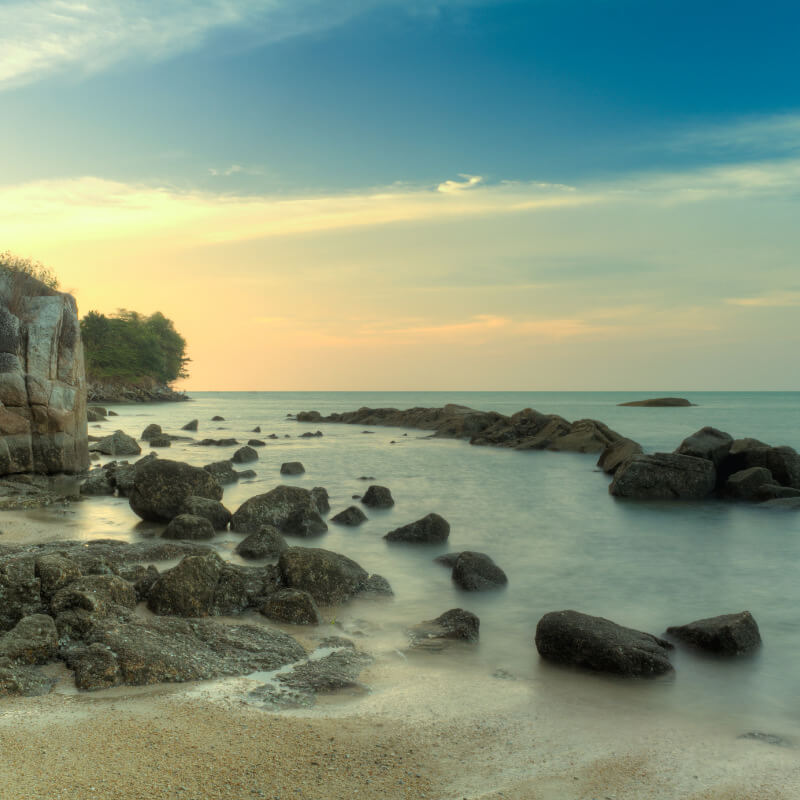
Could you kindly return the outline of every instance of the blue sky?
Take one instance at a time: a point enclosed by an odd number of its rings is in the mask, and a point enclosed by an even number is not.
[[[273,365],[246,385],[232,373],[218,379],[229,388],[656,388],[655,383],[677,388],[799,388],[797,368],[764,367],[742,384],[734,347],[775,348],[787,359],[798,342],[797,180],[800,175],[800,87],[797,50],[800,9],[795,3],[571,0],[409,2],[308,0],[157,2],[151,0],[0,2],[0,149],[5,155],[0,176],[0,235],[10,248],[49,261],[84,307],[158,305],[191,340],[197,388],[217,388],[219,352],[172,283],[229,269],[254,302],[248,318],[290,346],[292,316],[259,307],[292,302],[288,272],[319,282],[331,298],[356,295],[375,317],[334,314],[323,304],[306,303],[296,319],[310,339],[302,347],[327,347],[331,371],[311,386],[299,371],[275,386]],[[114,285],[98,290],[91,276],[105,264],[140,265],[143,251],[164,288],[113,300]],[[351,360],[391,339],[404,370],[363,377]],[[502,349],[525,356],[535,380],[495,367]],[[560,355],[551,364],[525,350],[532,336],[549,336]],[[461,353],[446,374],[420,356],[439,341],[441,358]],[[469,356],[485,360],[488,376],[475,386]],[[614,341],[606,368],[598,367],[597,340]],[[642,341],[658,349],[665,369],[656,373]],[[582,365],[587,385],[579,385],[564,364]],[[711,357],[718,366],[712,375],[703,366]]]

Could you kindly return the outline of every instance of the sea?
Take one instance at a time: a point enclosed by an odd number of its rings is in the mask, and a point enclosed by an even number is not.
[[[359,600],[325,612],[326,623],[384,659],[409,660],[407,628],[454,608],[465,608],[480,617],[479,644],[432,656],[455,675],[462,671],[526,682],[532,691],[570,694],[611,707],[644,709],[647,714],[669,713],[716,723],[735,732],[760,731],[800,742],[800,513],[711,499],[703,502],[648,502],[619,500],[608,494],[609,477],[596,468],[597,456],[470,446],[467,441],[429,438],[427,431],[334,424],[300,424],[291,416],[300,411],[339,412],[363,407],[430,407],[453,403],[510,414],[527,407],[571,419],[592,418],[641,443],[646,452],[671,451],[703,425],[800,450],[800,392],[660,392],[656,394],[621,392],[192,392],[189,403],[108,406],[119,415],[88,427],[96,436],[119,428],[137,437],[150,422],[176,435],[191,418],[200,420],[195,439],[233,437],[243,444],[252,437],[267,441],[253,467],[257,477],[226,487],[223,501],[233,512],[247,499],[283,483],[329,490],[332,515],[352,504],[373,483],[389,487],[396,503],[389,511],[366,510],[369,520],[357,529],[329,524],[328,532],[314,539],[290,539],[290,544],[325,548],[350,556],[371,573],[383,574],[395,592],[391,601]],[[671,655],[675,675],[658,680],[628,681],[556,667],[540,660],[534,644],[535,625],[546,612],[572,608],[661,636],[667,627],[715,615],[750,610],[759,625],[764,644],[755,655],[724,659],[707,656],[679,645]],[[160,532],[134,515],[124,498],[91,498],[72,505],[56,536],[67,538],[118,538],[131,541]],[[486,552],[509,576],[506,589],[466,593],[452,583],[449,570],[433,561],[437,555],[462,550]],[[426,546],[386,543],[384,533],[432,512],[442,515],[452,526],[448,543]],[[198,447],[189,442],[176,442],[158,455],[198,465],[229,458],[236,448]],[[621,402],[669,394],[686,397],[694,406],[661,408],[620,407]],[[211,542],[225,559],[245,564],[233,551],[242,536],[227,532]],[[281,463],[300,460],[307,470],[300,476],[280,476]],[[324,436],[300,439],[300,434],[318,430]]]

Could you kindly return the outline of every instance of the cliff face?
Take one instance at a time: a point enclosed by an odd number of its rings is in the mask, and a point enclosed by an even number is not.
[[[81,471],[88,466],[85,369],[76,302],[71,296],[53,291],[27,276],[0,271],[0,474],[33,472],[46,474]]]

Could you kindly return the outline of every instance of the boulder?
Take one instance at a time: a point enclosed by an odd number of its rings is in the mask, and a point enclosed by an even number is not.
[[[442,517],[435,513],[430,513],[424,517],[416,521],[400,527],[387,533],[383,538],[391,542],[430,543],[442,543],[448,539],[450,528],[449,523]]]
[[[684,440],[675,451],[675,453],[709,460],[713,462],[715,467],[719,468],[723,461],[727,458],[734,440],[730,434],[708,426],[699,430]]]
[[[148,441],[156,437],[160,437],[163,433],[160,425],[153,423],[146,426],[140,437],[141,440]]]
[[[313,487],[311,490],[311,494],[314,501],[320,514],[324,514],[330,512],[330,504],[328,492],[324,487]]]
[[[308,537],[318,535],[327,531],[327,526],[320,516],[315,500],[311,492],[300,487],[282,485],[266,493],[255,496],[245,501],[233,515],[231,521],[231,530],[244,533],[252,533],[258,531],[265,525],[272,525],[284,534]]]
[[[713,492],[716,482],[716,471],[712,460],[677,454],[656,453],[649,455],[635,455],[618,469],[610,485],[609,490],[611,494],[618,497],[642,499],[704,499]]]
[[[0,635],[0,659],[7,658],[17,663],[28,664],[44,664],[54,659],[58,650],[58,640],[56,627],[52,617],[44,614],[36,614],[22,618],[12,630]]]
[[[220,502],[209,498],[191,495],[186,498],[181,509],[181,514],[190,514],[196,516],[202,517],[209,521],[215,530],[220,531],[226,529],[232,516],[230,511]]]
[[[292,547],[282,553],[278,561],[278,568],[283,584],[288,587],[308,591],[317,603],[327,606],[341,603],[358,594],[364,590],[369,574],[354,561],[345,556],[324,549]]]
[[[259,460],[258,459],[258,454],[254,448],[248,445],[240,448],[236,451],[234,453],[231,460],[235,463],[245,463]]]
[[[759,504],[759,508],[774,509],[778,510],[793,511],[800,510],[800,496],[793,496],[789,497],[782,497],[768,500]]]
[[[235,552],[244,558],[253,559],[259,559],[277,557],[289,547],[279,530],[270,525],[265,525],[258,531],[250,534],[235,547]]]
[[[469,642],[474,642],[478,640],[480,623],[479,618],[473,613],[459,608],[448,610],[433,620],[424,621],[410,630],[409,635],[414,649],[435,650],[441,649],[446,640],[455,640]]]
[[[280,590],[268,596],[265,603],[261,609],[261,614],[271,619],[290,624],[305,625],[317,625],[321,623],[322,619],[316,604],[311,594],[306,591],[290,588]]]
[[[247,445],[251,447],[262,447],[266,446],[266,442],[258,439],[248,439]]]
[[[721,655],[737,655],[753,651],[761,645],[761,638],[757,623],[748,610],[739,613],[729,614],[699,620],[680,626],[668,627],[667,634],[701,649]]]
[[[49,693],[56,682],[56,678],[45,674],[34,666],[19,664],[7,658],[0,658],[0,697],[21,695],[26,696],[35,696]]]
[[[147,605],[155,614],[194,617],[208,616],[212,611],[214,595],[224,564],[221,558],[215,553],[210,552],[203,555],[187,556],[176,566],[162,573],[152,586],[148,596]]]
[[[93,407],[89,406],[87,409],[87,422],[100,422],[105,421],[106,417],[105,414],[101,413]]]
[[[215,415],[210,419],[213,421],[223,421],[226,419],[225,418],[219,415]]]
[[[256,433],[261,433],[261,428],[260,426],[256,426],[251,432]]]
[[[42,612],[41,586],[40,580],[35,573],[35,558],[32,554],[22,553],[13,553],[0,557],[0,614],[0,632],[12,629],[23,617]]]
[[[674,670],[668,659],[668,651],[673,648],[670,643],[647,633],[624,627],[604,618],[592,616],[571,610],[546,613],[538,622],[535,638],[536,647],[542,658],[553,662],[631,677],[637,676],[650,677],[664,674]]]
[[[350,506],[337,514],[331,518],[331,522],[341,525],[350,526],[358,526],[369,519],[360,508],[356,506]]]
[[[53,616],[70,609],[81,609],[97,615],[104,615],[114,606],[134,608],[137,602],[136,592],[132,585],[119,576],[111,574],[84,575],[55,592],[50,600],[50,609]]]
[[[150,590],[160,574],[157,568],[153,565],[132,564],[120,568],[120,577],[129,582],[134,588],[136,595],[137,603],[146,599]]]
[[[377,574],[372,574],[366,580],[362,593],[367,595],[371,595],[389,597],[395,595],[387,579],[381,575]]]
[[[386,487],[375,485],[370,485],[360,501],[366,506],[377,509],[384,509],[394,506],[394,500],[390,490]]]
[[[499,588],[505,586],[509,580],[503,570],[496,565],[488,555],[481,553],[469,551],[460,553],[454,564],[452,571],[452,580],[461,588],[468,591],[479,591]]]
[[[195,419],[182,426],[181,430],[191,431],[196,432],[198,429],[198,421],[199,420]]]
[[[213,538],[215,534],[214,526],[207,518],[187,513],[181,513],[171,520],[162,534],[162,537],[168,539],[191,540],[207,540]]]
[[[661,398],[655,398],[619,403],[618,406],[639,407],[688,407],[694,405],[685,398],[669,397],[663,397]]]
[[[250,480],[256,477],[256,472],[250,468],[245,470],[241,470],[236,472],[237,480]]]
[[[222,497],[223,491],[219,483],[206,470],[181,462],[162,459],[156,459],[136,466],[134,484],[129,497],[130,507],[140,518],[151,521],[169,521],[180,513],[188,497],[197,496],[219,501]]]
[[[723,488],[724,495],[731,498],[751,501],[763,499],[761,492],[762,487],[777,486],[770,471],[762,467],[752,467],[732,474],[727,480]]]
[[[752,439],[734,440],[731,446],[729,454],[722,466],[723,475],[727,476],[736,472],[754,467],[762,467],[770,471],[774,479],[778,484],[800,490],[800,456],[793,448],[786,446],[772,447]]]
[[[237,445],[240,443],[234,438],[229,438],[215,439],[207,438],[194,443],[195,446],[205,446],[228,447]]]
[[[112,481],[108,470],[99,467],[89,471],[87,477],[82,484],[80,488],[81,495],[92,496],[112,496],[115,492],[115,487]]]
[[[169,435],[161,434],[163,435],[153,436],[149,441],[149,443],[152,448],[162,448],[171,447],[172,440]]]
[[[232,460],[224,460],[205,465],[203,469],[214,477],[215,480],[222,486],[237,482],[239,479],[239,474],[233,468]]]
[[[123,455],[136,455],[141,453],[141,449],[135,439],[119,429],[112,434],[92,443],[89,447],[90,451],[114,456]]]
[[[82,577],[82,572],[80,567],[74,560],[57,553],[38,555],[35,559],[35,574],[39,578],[41,597],[46,603],[60,589]]]
[[[758,501],[767,501],[777,499],[800,498],[800,490],[789,487],[781,486],[775,483],[762,484],[756,491],[756,495],[754,499]]]
[[[322,437],[324,434],[318,430],[314,432],[307,431],[301,434],[300,433],[300,438],[309,438]]]
[[[634,456],[644,453],[642,447],[636,442],[626,437],[608,445],[602,452],[597,462],[597,466],[601,468],[606,474],[614,474],[620,466]]]
[[[284,462],[280,468],[280,473],[286,475],[295,475],[304,473],[305,469],[302,463],[296,461],[294,462]]]

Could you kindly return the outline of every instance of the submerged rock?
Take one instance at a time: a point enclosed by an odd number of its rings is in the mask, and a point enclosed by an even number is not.
[[[284,462],[280,468],[280,473],[286,475],[296,475],[304,473],[305,469],[302,463],[298,461],[293,462]]]
[[[425,517],[391,531],[382,538],[392,542],[429,543],[441,543],[447,540],[450,530],[449,523],[442,517],[435,513],[429,513]]]
[[[698,620],[684,625],[667,628],[667,634],[706,651],[723,655],[737,655],[753,651],[761,645],[761,638],[757,623],[748,610],[747,611]]]
[[[609,492],[613,495],[619,497],[642,499],[703,499],[709,496],[714,490],[716,482],[716,471],[712,461],[687,455],[660,453],[649,455],[636,455],[621,465],[609,487]]]
[[[469,551],[465,551],[459,554],[453,566],[452,575],[453,581],[461,588],[468,591],[480,591],[499,588],[507,584],[508,580],[504,571],[486,554]]]
[[[254,448],[248,445],[247,445],[240,448],[236,451],[234,453],[231,460],[235,463],[246,463],[258,460],[258,454]]]
[[[205,465],[203,469],[214,477],[215,480],[222,486],[237,482],[239,479],[239,473],[235,471],[231,460],[223,460]]]
[[[320,516],[314,496],[311,492],[300,487],[282,485],[268,492],[246,500],[233,515],[231,521],[231,530],[244,533],[256,532],[266,525],[272,525],[284,534],[308,537],[318,535],[327,531],[327,526]]]
[[[379,509],[389,508],[394,506],[394,500],[390,490],[386,487],[375,485],[370,485],[360,501],[368,507]]]
[[[191,495],[186,498],[181,509],[181,513],[190,514],[204,518],[210,522],[215,530],[220,531],[226,529],[231,519],[231,513],[220,501],[208,498]]]
[[[671,397],[663,397],[661,398],[655,398],[619,403],[618,406],[639,407],[688,407],[694,405],[685,398]]]
[[[198,420],[194,419],[182,426],[181,430],[191,431],[196,432],[198,429]]]
[[[470,642],[476,642],[479,637],[480,620],[474,613],[458,608],[447,611],[433,620],[424,621],[408,631],[413,649],[441,650],[447,640],[456,640]]]
[[[284,586],[307,591],[320,605],[333,605],[341,603],[365,590],[368,574],[361,566],[351,559],[343,555],[319,548],[291,547],[280,555],[278,566]]]
[[[269,595],[261,609],[261,614],[272,619],[290,624],[307,625],[318,625],[322,619],[313,597],[309,592],[297,589],[289,588],[279,590]]]
[[[214,528],[211,522],[204,517],[187,513],[182,513],[175,517],[171,520],[162,534],[163,538],[171,539],[190,540],[207,540],[213,538],[215,534]]]
[[[673,648],[670,643],[650,634],[621,626],[609,620],[569,610],[546,613],[537,624],[535,643],[541,657],[554,662],[632,677],[651,677],[671,672],[673,668],[668,659],[668,651]]]
[[[277,557],[289,547],[279,531],[274,526],[265,525],[260,530],[250,534],[237,545],[235,551],[244,558],[257,559]]]
[[[340,525],[351,526],[358,526],[368,519],[362,510],[356,506],[350,506],[329,519],[332,522]]]

